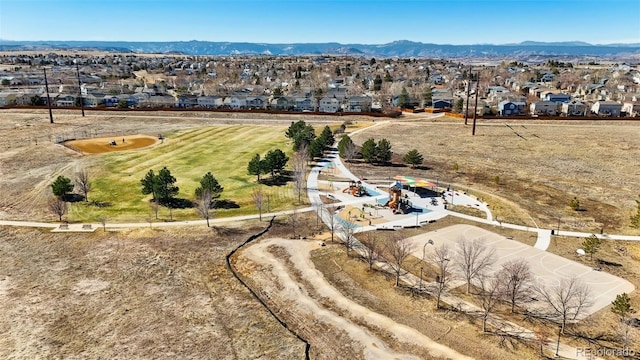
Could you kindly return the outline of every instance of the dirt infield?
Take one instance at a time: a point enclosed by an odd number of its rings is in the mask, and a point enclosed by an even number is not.
[[[160,141],[158,138],[145,135],[129,135],[127,136],[114,138],[114,137],[97,138],[77,140],[73,140],[65,142],[64,145],[69,147],[84,154],[95,154],[136,149],[152,146]]]

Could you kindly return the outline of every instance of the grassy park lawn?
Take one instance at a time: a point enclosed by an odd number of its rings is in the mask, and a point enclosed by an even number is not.
[[[142,195],[140,181],[151,168],[157,173],[161,168],[166,166],[177,180],[176,184],[181,189],[176,198],[191,200],[201,177],[210,171],[224,188],[221,199],[237,205],[235,208],[215,210],[216,216],[222,217],[249,214],[258,212],[251,197],[252,192],[260,186],[269,196],[269,207],[271,211],[284,209],[291,206],[295,200],[291,184],[276,186],[259,185],[256,181],[256,177],[247,175],[247,164],[256,153],[263,155],[269,150],[279,148],[290,156],[291,150],[284,135],[286,128],[277,126],[225,125],[187,129],[169,133],[163,143],[150,148],[114,153],[95,155],[88,170],[91,175],[93,188],[89,195],[89,204],[78,202],[71,205],[69,212],[69,221],[98,221],[102,216],[112,221],[131,221],[142,222],[155,213],[149,202],[151,195]],[[201,218],[193,207],[172,210],[173,220],[184,220]],[[169,220],[169,209],[160,207],[158,216],[160,220]]]

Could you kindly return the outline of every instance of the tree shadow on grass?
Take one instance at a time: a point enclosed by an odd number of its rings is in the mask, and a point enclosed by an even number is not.
[[[66,194],[63,196],[63,200],[67,202],[72,203],[81,202],[85,200],[85,198],[83,195],[71,193],[70,194]]]
[[[182,209],[193,208],[194,206],[193,202],[191,200],[182,198],[173,198],[165,200],[161,200],[159,204],[163,206],[168,207],[175,209]]]
[[[240,208],[240,204],[239,206],[235,201],[226,199],[222,199],[224,200],[214,200],[212,208],[217,209],[235,209]]]
[[[287,174],[288,175],[283,175],[274,177],[270,177],[265,179],[261,179],[260,183],[261,183],[267,186],[283,186],[287,184],[285,183],[292,181],[292,178]]]

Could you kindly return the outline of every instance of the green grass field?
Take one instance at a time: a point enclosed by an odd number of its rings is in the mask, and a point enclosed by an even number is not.
[[[228,125],[194,128],[169,134],[163,143],[150,148],[123,152],[96,155],[89,169],[93,188],[89,195],[90,204],[78,203],[71,204],[68,217],[70,221],[97,222],[101,217],[105,217],[111,222],[143,222],[155,213],[149,203],[151,196],[141,194],[140,181],[151,168],[156,172],[166,166],[177,180],[176,184],[181,189],[176,198],[194,200],[194,191],[203,175],[210,171],[224,188],[220,199],[235,202],[240,208],[215,210],[216,216],[224,217],[258,213],[250,194],[260,186],[269,196],[269,207],[270,211],[288,209],[297,201],[291,183],[281,186],[268,186],[256,183],[256,177],[247,175],[247,164],[256,153],[263,155],[269,150],[279,148],[291,157],[291,148],[284,135],[287,127],[268,126]],[[183,209],[173,209],[173,220],[200,219],[199,215],[193,207]],[[169,210],[166,208],[159,207],[159,220],[169,220]],[[103,207],[92,202],[104,203]]]

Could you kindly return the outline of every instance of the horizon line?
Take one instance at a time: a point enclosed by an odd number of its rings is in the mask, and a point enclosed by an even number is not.
[[[252,41],[229,41],[199,40],[195,39],[187,40],[55,40],[51,39],[47,40],[20,40],[4,39],[0,38],[0,42],[112,42],[135,43],[161,43],[182,42],[186,43],[191,42],[229,43],[244,43],[255,44],[278,45],[303,44],[325,44],[334,43],[340,45],[386,45],[400,42],[404,42],[428,45],[455,46],[475,46],[482,45],[507,46],[522,45],[528,43],[534,43],[543,45],[547,44],[557,44],[566,45],[577,44],[586,46],[590,46],[635,45],[640,46],[640,40],[628,42],[592,43],[585,41],[577,40],[555,41],[524,40],[519,42],[503,43],[474,43],[460,44],[442,43],[424,42],[404,39],[396,40],[390,42],[382,43],[346,42],[333,41],[315,42],[274,42]]]

